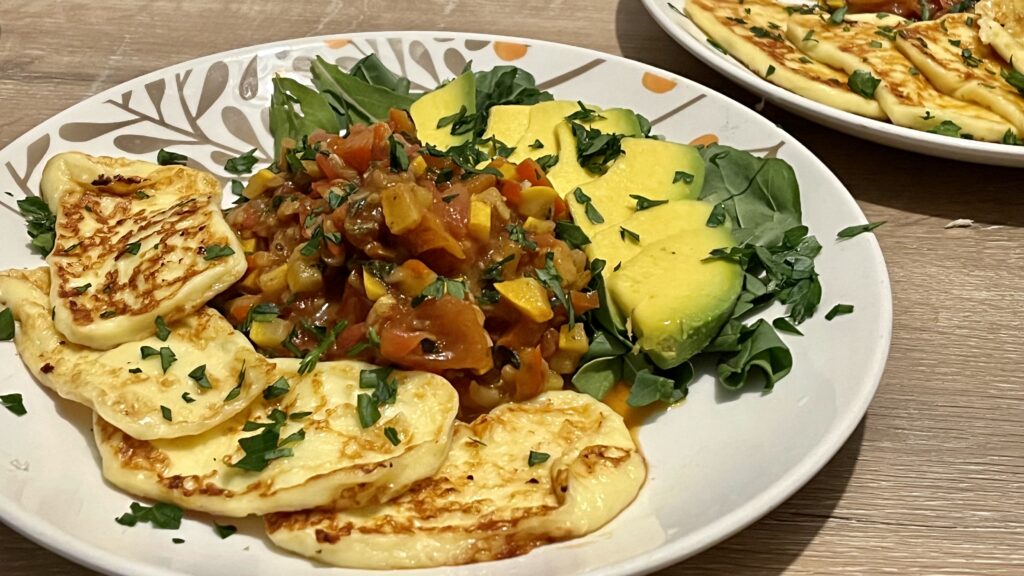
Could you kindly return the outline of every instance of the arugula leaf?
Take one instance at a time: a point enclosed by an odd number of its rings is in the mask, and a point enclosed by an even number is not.
[[[310,67],[313,84],[328,101],[333,109],[343,117],[342,128],[357,124],[371,124],[378,121],[387,121],[390,108],[407,110],[417,98],[408,93],[404,94],[380,85],[376,85],[358,77],[344,72],[336,65],[329,63],[318,55]]]
[[[575,313],[571,300],[564,291],[561,285],[562,279],[555,268],[553,263],[554,257],[554,252],[548,252],[545,256],[545,267],[535,269],[536,277],[546,288],[552,292],[559,303],[566,309],[568,316],[568,324],[571,329],[574,325],[576,320]]]
[[[879,221],[860,225],[856,225],[845,228],[838,232],[837,238],[842,239],[852,238],[863,233],[870,232],[886,223],[885,221]]]
[[[275,76],[272,80],[274,90],[271,97],[270,116],[270,130],[274,138],[276,160],[281,152],[283,142],[286,138],[298,142],[305,136],[318,129],[322,129],[329,133],[339,133],[344,126],[339,115],[335,113],[326,97],[316,90],[289,78]]]
[[[31,239],[31,245],[34,251],[44,256],[48,255],[53,250],[55,239],[55,230],[56,216],[51,212],[49,206],[39,197],[28,197],[16,202],[20,212],[26,221],[28,234]]]
[[[24,406],[23,398],[20,393],[11,393],[13,394],[0,395],[0,404],[12,413],[18,416],[23,416],[28,412]]]
[[[162,166],[177,165],[186,165],[188,161],[188,157],[184,155],[166,150],[161,148],[158,152],[157,157],[157,163]]]
[[[747,382],[752,371],[759,371],[765,379],[765,389],[770,390],[776,383],[790,372],[793,362],[791,352],[778,336],[771,324],[762,319],[749,327],[742,327],[737,336],[736,342],[738,349],[733,353],[724,355],[719,360],[717,370],[720,382],[727,388],[735,390],[742,388]]]
[[[406,78],[390,71],[380,60],[377,55],[371,53],[355,63],[349,70],[350,75],[363,81],[370,85],[386,89],[394,93],[409,95],[410,91],[410,81]]]
[[[183,516],[183,510],[174,504],[158,503],[151,507],[145,506],[133,501],[130,506],[130,511],[116,518],[116,523],[133,528],[138,522],[149,523],[155,528],[160,529],[179,529]]]
[[[254,148],[241,155],[227,160],[224,165],[224,168],[227,172],[238,175],[249,174],[258,161],[255,155],[256,149]]]

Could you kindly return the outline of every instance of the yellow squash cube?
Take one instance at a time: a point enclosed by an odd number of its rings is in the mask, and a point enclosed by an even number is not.
[[[539,219],[550,219],[553,213],[554,204],[559,197],[558,193],[552,188],[547,186],[531,186],[522,190],[522,198],[519,203],[518,210],[522,215]]]
[[[491,207],[488,203],[474,199],[470,204],[469,224],[468,225],[470,235],[477,240],[484,241],[489,238],[491,229]]]
[[[577,322],[571,330],[567,324],[562,326],[559,331],[559,344],[558,349],[567,352],[582,355],[587,352],[589,345],[585,330],[582,323]]]
[[[544,322],[550,320],[553,316],[553,312],[550,306],[546,289],[535,278],[524,277],[514,280],[496,283],[494,286],[501,296],[507,300],[522,313],[535,322]]]
[[[363,267],[363,280],[365,292],[369,300],[376,301],[388,293],[386,285],[379,279],[375,276],[367,269]]]

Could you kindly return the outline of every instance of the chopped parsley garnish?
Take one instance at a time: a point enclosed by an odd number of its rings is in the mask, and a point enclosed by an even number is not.
[[[206,374],[206,364],[197,367],[188,373],[188,377],[194,381],[200,388],[207,389],[213,388]]]
[[[577,104],[580,110],[574,112],[565,117],[565,120],[572,122],[590,122],[595,120],[604,119],[605,117],[599,114],[598,111],[587,107],[583,102],[578,100]]]
[[[117,316],[119,314],[114,310],[106,310],[102,312],[101,311],[100,318],[105,319],[109,319]]]
[[[274,382],[263,391],[263,398],[266,400],[270,400],[278,398],[288,393],[290,389],[290,386],[288,380],[282,376]]]
[[[155,320],[156,331],[156,335],[159,340],[165,341],[170,337],[171,331],[162,316],[157,316]]]
[[[729,53],[723,46],[716,41],[709,37],[706,40],[710,46],[724,55],[728,55]],[[671,6],[671,4],[668,5]]]
[[[91,283],[86,283],[86,284],[72,288],[76,293],[80,295],[83,294],[92,286]]]
[[[416,307],[423,303],[428,298],[440,299],[446,294],[460,300],[464,299],[466,294],[469,290],[464,280],[457,280],[438,276],[434,281],[429,284],[415,297],[411,301],[411,306]]]
[[[706,227],[717,227],[721,225],[725,222],[727,214],[726,212],[725,203],[720,202],[715,205],[710,213],[706,222]]]
[[[141,248],[141,244],[140,240],[135,242],[132,242],[127,245],[122,252],[127,253],[134,255],[138,255]]]
[[[223,525],[215,522],[214,526],[216,534],[222,539],[225,539],[236,533],[238,529],[235,525],[229,525],[231,524]]]
[[[313,232],[310,238],[303,246],[300,251],[301,255],[308,258],[316,255],[319,251],[321,247],[323,236],[323,227],[317,227]]]
[[[545,256],[545,264],[544,268],[539,268],[535,270],[537,279],[549,290],[554,294],[558,302],[566,309],[568,316],[568,324],[571,329],[575,324],[575,312],[571,300],[566,294],[561,285],[562,279],[558,273],[554,265],[554,252],[548,252]]]
[[[182,154],[172,152],[164,149],[159,149],[157,156],[157,163],[162,166],[179,165],[184,165],[188,162],[188,157]]]
[[[299,374],[306,374],[312,372],[315,368],[320,358],[334,343],[338,335],[344,330],[347,325],[347,321],[340,321],[331,329],[325,332],[318,345],[311,350],[305,355],[300,363],[298,371]]]
[[[169,407],[161,405],[160,408],[163,419],[168,421],[172,421],[172,411]]]
[[[765,78],[767,78],[773,75],[776,71],[776,69],[774,65],[769,65],[767,69],[765,74]]]
[[[881,42],[872,40],[874,41],[869,42],[869,46],[872,48],[879,49],[883,48],[884,45]]]
[[[804,36],[802,39],[803,42],[810,42],[812,41],[817,43],[819,42],[817,39],[813,38],[814,34],[814,30],[809,30]]]
[[[965,65],[969,67],[978,67],[982,62],[981,60],[974,56],[971,50],[964,48],[961,52],[961,57]]]
[[[0,395],[0,404],[12,413],[18,416],[24,416],[27,412],[23,402],[22,394],[18,393],[11,393],[13,394]]]
[[[577,224],[567,220],[558,220],[555,226],[555,237],[564,241],[572,248],[579,249],[591,243],[589,238]]]
[[[257,159],[255,155],[256,149],[254,148],[237,157],[231,158],[226,161],[224,165],[224,169],[231,174],[241,175],[250,173],[257,162]]]
[[[927,131],[928,132],[944,136],[955,137],[961,137],[961,127],[952,121],[946,120]]]
[[[785,332],[797,335],[804,335],[788,318],[782,317],[772,320],[772,326],[777,330],[781,332]]]
[[[362,428],[368,428],[377,422],[381,416],[379,408],[381,404],[394,404],[397,395],[398,381],[390,377],[392,369],[388,367],[360,371],[358,386],[362,389],[372,389],[373,393],[360,393],[357,398],[357,414]]]
[[[31,239],[31,245],[33,249],[44,256],[48,255],[53,249],[55,240],[55,230],[56,216],[51,212],[49,206],[39,197],[28,197],[16,202],[20,212],[26,221],[28,234]]]
[[[158,503],[150,507],[134,502],[130,506],[130,511],[115,519],[116,523],[133,528],[138,522],[149,523],[156,529],[179,529],[183,515],[183,510],[175,505],[163,503]]]
[[[877,88],[880,84],[881,80],[875,77],[869,72],[865,70],[855,70],[848,80],[848,84],[852,91],[866,98],[873,98]]]
[[[847,304],[836,304],[825,316],[825,320],[830,321],[838,316],[850,314],[854,311],[854,306]]]
[[[243,362],[238,375],[236,385],[225,397],[224,402],[229,402],[235,400],[240,395],[245,378],[245,363]]]
[[[503,267],[515,259],[515,254],[509,254],[503,258],[486,266],[481,276],[482,280],[499,281],[503,278]]]
[[[630,194],[629,197],[636,200],[636,211],[641,211],[668,203],[668,200],[652,200],[642,196],[634,194]]]
[[[172,543],[176,544],[180,544],[185,543],[185,540],[181,538],[172,538]]]
[[[576,187],[572,192],[574,199],[580,204],[584,206],[585,214],[588,219],[591,223],[598,224],[604,223],[604,219],[593,204],[591,197],[584,193],[580,187]]]
[[[404,145],[392,135],[389,136],[389,155],[391,168],[396,171],[403,172],[408,170],[409,166],[409,158]]]
[[[191,403],[195,402],[195,398],[192,397],[188,391],[182,393],[181,397],[184,402],[188,404]]]
[[[539,149],[544,147],[544,144],[538,139],[537,138],[534,142],[527,146],[531,149]]]
[[[506,227],[510,240],[527,250],[537,250],[537,244],[531,240],[529,238],[525,229],[520,225],[509,224]]]
[[[236,252],[227,244],[222,245],[215,244],[206,247],[204,253],[204,260],[208,261],[232,255]]]
[[[451,125],[450,134],[455,135],[469,134],[474,131],[476,118],[475,114],[469,114],[465,105],[462,105],[456,113],[440,118],[436,124],[436,128],[441,128]]]
[[[535,159],[539,167],[546,172],[547,172],[552,168],[558,163],[559,159],[558,155],[552,154],[548,154]]]
[[[686,184],[693,184],[695,177],[694,175],[684,171],[675,171],[673,179],[673,184],[682,181]]]
[[[627,238],[636,243],[640,243],[640,236],[639,234],[624,227],[620,226],[619,229],[620,237],[623,241]]]
[[[1012,129],[1008,129],[1004,134],[1002,140],[1002,144],[1015,145],[1020,145],[1024,144],[1024,142]]]
[[[147,199],[151,197],[150,194],[149,194],[142,190],[137,190],[134,194],[135,198],[139,200],[143,200]]]
[[[288,419],[292,421],[299,421],[311,415],[313,413],[309,411],[303,411],[301,412],[295,412],[289,415]]]
[[[870,232],[886,223],[883,221],[879,221],[866,224],[847,227],[838,232],[837,238],[842,239],[852,238],[858,235],[866,232]]]
[[[835,10],[830,16],[829,21],[832,25],[837,25],[842,24],[849,8],[845,5]]]
[[[137,367],[133,367],[128,370],[129,373],[134,374],[139,374],[143,372],[142,368]]]
[[[1012,68],[1007,70],[1002,70],[1000,73],[1002,77],[1008,84],[1014,88],[1024,97],[1024,74]],[[21,204],[19,201],[19,207]]]
[[[269,322],[278,317],[279,309],[275,303],[260,303],[251,307],[247,313],[245,318],[239,328],[244,332],[248,332],[251,328],[252,322]]]
[[[569,122],[576,141],[576,147],[577,159],[581,167],[593,174],[602,175],[607,172],[609,164],[622,154],[621,144],[624,134],[604,133],[594,128],[588,128],[576,122]]]
[[[398,446],[401,442],[401,440],[396,429],[392,427],[385,427],[384,432],[385,436],[393,446]]]
[[[779,33],[770,31],[758,26],[754,26],[749,29],[753,35],[758,38],[766,38],[781,42],[785,41],[783,37]]]
[[[275,409],[269,414],[270,423],[247,421],[243,427],[243,431],[251,431],[261,429],[259,434],[239,439],[238,443],[246,455],[231,466],[251,471],[262,471],[274,460],[285,457],[290,457],[294,455],[292,448],[286,446],[305,439],[305,432],[301,429],[291,434],[282,440],[280,436],[282,428],[288,417],[282,410]]]
[[[528,456],[528,466],[531,467],[541,464],[549,460],[550,456],[548,453],[540,452],[535,451],[531,450]]]

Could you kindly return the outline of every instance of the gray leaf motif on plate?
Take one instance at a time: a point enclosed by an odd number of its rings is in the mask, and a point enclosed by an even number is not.
[[[167,85],[166,79],[160,79],[146,84],[145,89],[156,111],[159,119],[163,120],[162,104]]]
[[[201,118],[224,92],[228,84],[229,70],[227,65],[223,62],[216,62],[208,68],[203,84],[201,95],[194,116],[196,119]]]
[[[114,138],[113,143],[115,147],[124,152],[132,154],[149,154],[170,146],[194,144],[189,140],[184,140],[161,138],[146,135],[136,134],[122,134]]]
[[[259,149],[265,156],[269,155],[260,142],[252,125],[247,117],[238,107],[228,105],[222,109],[221,118],[224,125],[228,132],[243,142],[254,148]]]
[[[251,100],[257,96],[259,91],[258,59],[258,55],[254,55],[250,60],[244,69],[238,87],[239,91],[239,95],[242,99],[247,101]]]
[[[26,152],[26,166],[23,174],[19,174],[10,162],[5,163],[7,170],[18,186],[27,196],[33,196],[35,195],[28,186],[28,182],[35,170],[41,162],[43,158],[49,150],[51,140],[49,134],[44,134],[27,147]]]
[[[467,63],[466,57],[458,50],[454,48],[448,48],[444,54],[444,61],[448,69],[453,75],[457,76],[462,73]]]
[[[142,121],[141,117],[117,122],[104,123],[94,122],[73,122],[62,125],[59,130],[58,133],[61,138],[69,142],[80,143],[90,141],[109,133]]]

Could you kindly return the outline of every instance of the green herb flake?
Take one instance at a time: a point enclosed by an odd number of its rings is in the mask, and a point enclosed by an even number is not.
[[[838,231],[837,238],[842,239],[852,238],[863,233],[870,232],[886,223],[885,221],[879,221],[866,224],[850,226]]]
[[[211,261],[220,258],[229,256],[235,253],[233,249],[227,244],[219,245],[221,244],[213,244],[205,248],[203,257],[205,261]]]
[[[527,146],[531,149],[539,149],[544,147],[544,143],[537,139],[532,143]]]
[[[266,400],[272,400],[283,396],[289,392],[290,388],[288,380],[282,376],[274,382],[263,391],[263,398]]]
[[[198,366],[188,373],[189,378],[196,382],[197,386],[203,389],[211,389],[212,385],[208,379],[206,372],[206,364]]]
[[[393,134],[389,136],[389,153],[390,165],[393,170],[400,172],[404,172],[408,170],[410,161],[408,154],[403,143],[396,139]]]
[[[159,149],[157,156],[157,163],[162,166],[181,165],[186,165],[188,161],[188,157],[182,154],[169,151],[164,149]]]
[[[141,241],[131,242],[123,249],[123,252],[134,255],[138,255],[141,248],[141,244]]]
[[[45,257],[54,249],[56,216],[50,211],[49,206],[39,197],[28,197],[17,201],[19,211],[26,221],[28,234],[31,239],[32,249]]]
[[[927,131],[928,132],[944,136],[953,137],[961,137],[961,127],[952,121],[946,120]]]
[[[139,374],[143,372],[142,368],[137,367],[133,367],[127,371],[131,374]]]
[[[196,401],[191,395],[188,391],[186,391],[182,393],[181,397],[183,401],[187,404],[188,404],[192,403]]]
[[[535,269],[536,277],[544,286],[554,294],[557,301],[566,309],[568,316],[568,324],[571,329],[574,325],[576,320],[575,313],[571,300],[567,295],[561,285],[562,279],[558,273],[554,265],[554,252],[548,252],[545,256],[545,267]]]
[[[340,321],[330,330],[326,331],[317,346],[308,352],[301,361],[298,369],[298,373],[303,375],[312,372],[315,368],[320,358],[334,343],[338,335],[347,327],[347,321]]]
[[[853,313],[854,309],[854,305],[844,304],[836,304],[825,316],[826,321],[830,321],[839,316]]]
[[[245,378],[245,363],[243,362],[238,375],[236,385],[226,396],[224,399],[225,403],[233,401],[240,396],[240,395]]]
[[[18,393],[10,393],[12,394],[0,395],[0,404],[10,412],[20,417],[28,413],[24,405],[22,394]]]
[[[234,525],[227,524],[223,525],[215,522],[214,525],[215,532],[221,539],[225,539],[231,536],[237,532],[238,528]]]
[[[168,421],[172,421],[172,411],[169,407],[161,405],[160,409],[163,419]]]
[[[510,240],[525,249],[532,251],[537,250],[538,247],[536,243],[530,239],[526,230],[520,225],[509,224],[506,227]]]
[[[855,70],[848,80],[848,84],[852,91],[865,98],[873,98],[877,88],[880,84],[881,80],[875,77],[869,72],[865,70]]]
[[[835,25],[842,24],[849,8],[845,5],[835,10],[831,15],[829,19],[830,24]]]
[[[620,238],[624,241],[628,238],[635,243],[640,243],[640,235],[624,227],[620,226],[619,229]]]
[[[528,467],[532,467],[537,465],[542,464],[550,459],[550,455],[547,453],[530,450],[528,457]]]
[[[788,318],[782,317],[772,320],[772,325],[776,330],[802,336],[803,334]]]
[[[673,179],[673,184],[677,183],[681,181],[688,185],[693,183],[695,179],[694,175],[684,171],[675,171]]]
[[[384,427],[384,434],[385,436],[393,446],[398,446],[401,442],[401,440],[396,429],[392,427]]]
[[[224,169],[231,174],[241,175],[250,173],[258,160],[255,155],[256,149],[254,148],[237,157],[231,158],[226,161],[224,165]]]
[[[183,510],[177,506],[160,502],[149,508],[134,501],[130,506],[130,511],[115,519],[117,523],[125,526],[132,527],[139,523],[150,523],[155,529],[179,529],[183,516]]]
[[[558,220],[555,225],[555,237],[564,241],[573,249],[580,249],[592,242],[579,225],[567,220]]]
[[[165,341],[170,337],[171,331],[162,316],[157,316],[155,320],[156,331],[156,335],[159,340]]]
[[[774,65],[769,65],[767,69],[764,77],[767,78],[771,77],[776,71],[776,69]]]
[[[541,169],[546,173],[552,169],[557,164],[559,160],[559,156],[555,154],[549,154],[540,157],[536,159],[536,162]]]
[[[635,210],[639,212],[645,210],[668,203],[668,200],[652,200],[642,196],[634,194],[628,196],[636,201],[636,206]]]

